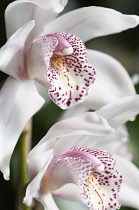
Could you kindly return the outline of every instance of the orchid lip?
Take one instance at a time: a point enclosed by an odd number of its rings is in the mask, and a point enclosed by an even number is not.
[[[50,83],[48,94],[55,104],[56,103],[61,109],[67,109],[76,104],[78,104],[85,100],[86,96],[87,97],[90,86],[94,83],[95,79],[96,72],[92,65],[88,63],[86,51],[86,47],[79,37],[74,35],[63,32],[57,32],[59,33],[49,34],[44,36],[38,37],[34,40],[31,46],[28,54],[27,63],[27,69],[29,70],[29,74],[30,78],[34,78],[38,81],[43,81],[46,79],[47,83]],[[44,85],[44,81],[40,84]],[[37,55],[39,51],[39,56]]]

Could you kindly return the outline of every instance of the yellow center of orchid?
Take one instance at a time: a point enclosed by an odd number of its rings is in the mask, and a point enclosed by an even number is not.
[[[107,200],[107,196],[106,196],[107,194],[105,189],[100,185],[99,184],[97,180],[96,180],[92,174],[91,173],[89,177],[86,181],[85,185],[87,189],[88,193],[89,196],[92,201],[93,204],[94,202],[94,205],[98,205],[99,207],[99,209],[103,210],[105,209],[105,205]]]
[[[92,187],[92,183],[94,180],[94,178],[92,174],[91,174],[87,180],[85,185],[88,187]]]
[[[64,56],[59,55],[55,54],[54,53],[50,60],[51,65],[56,69],[61,71],[66,69],[66,65],[67,67],[66,62]]]

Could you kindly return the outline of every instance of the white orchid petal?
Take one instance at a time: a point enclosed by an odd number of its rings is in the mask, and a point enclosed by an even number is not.
[[[112,9],[100,7],[94,7],[87,7],[75,10],[61,16],[49,24],[46,25],[42,33],[43,35],[47,33],[53,33],[59,31],[63,31],[69,33],[74,34],[78,36],[82,39],[83,42],[88,41],[88,40],[93,38],[110,34],[117,33],[130,28],[136,27],[139,23],[139,17],[134,15],[123,15],[123,14]]]
[[[39,93],[45,100],[46,101],[45,104],[45,106],[47,102],[47,104],[50,103],[51,100],[46,90],[46,88],[50,87],[48,86],[43,87],[45,86],[41,84],[39,83],[41,82],[37,83],[39,82],[35,82],[36,86],[37,89]],[[45,79],[43,84],[45,83],[46,86],[46,82]]]
[[[109,134],[113,132],[113,131],[109,125],[108,125],[107,121],[95,113],[90,112],[92,113],[85,113],[77,117],[67,119],[59,122],[52,126],[50,130],[48,132],[38,144],[37,146],[32,149],[28,156],[28,172],[32,178],[32,174],[34,174],[34,171],[39,171],[44,164],[46,160],[45,156],[48,150],[54,147],[55,153],[58,155],[75,145],[76,145],[77,142],[80,142],[81,136],[82,135],[90,135],[92,136],[92,140],[93,142],[93,137],[100,136],[104,136]],[[76,138],[73,137],[76,136]]]
[[[41,169],[40,173],[35,176],[35,177],[28,186],[26,190],[26,194],[23,202],[28,206],[30,206],[32,203],[32,199],[34,198],[38,199],[39,197],[39,192],[42,178],[50,163],[53,157],[53,151],[52,149],[48,151],[48,158],[45,163],[45,164]]]
[[[131,96],[125,97],[121,99],[117,100],[117,102],[110,104],[107,105],[96,111],[96,113],[97,113],[105,118],[109,123],[112,127],[117,128],[119,127],[128,121],[136,116],[139,112],[139,95],[134,95],[136,96]]]
[[[46,0],[48,1],[40,0],[28,0],[30,1],[24,0],[18,0],[9,4],[6,10],[5,15],[6,26],[7,38],[8,38],[13,34],[21,27],[28,22],[32,20],[35,20],[35,28],[33,31],[34,37],[40,33],[42,29],[43,26],[53,20],[58,14],[58,13],[62,11],[67,2],[67,0],[62,1],[62,2],[58,0],[50,0],[52,1]]]
[[[26,76],[25,67],[24,57],[25,55],[25,51],[24,49],[26,41],[35,24],[34,21],[30,21],[21,28],[14,34],[13,34],[7,42],[0,50],[0,70],[7,74],[12,76],[16,78],[17,79],[21,79],[25,77]]]
[[[138,200],[139,194],[139,190],[137,190],[131,187],[126,185],[126,184],[123,183],[120,194],[120,201],[123,206],[125,206],[133,208],[137,210],[139,209],[139,204]]]
[[[45,166],[46,161],[49,160],[50,156],[50,152],[48,152],[52,149],[53,143],[53,141],[48,141],[44,144],[39,145],[39,148],[36,149],[37,146],[31,150],[28,156],[27,161],[27,172],[28,176],[30,179],[31,181],[38,173],[39,172],[40,172],[42,167]]]
[[[130,77],[125,69],[117,60],[110,56],[104,53],[98,52],[100,51],[91,50],[87,50],[88,59],[91,64],[93,64],[97,72],[97,75],[96,80],[93,86],[93,87],[90,88],[89,93],[85,102],[84,101],[84,106],[88,107],[88,109],[97,109],[109,103],[111,103],[117,100],[118,99],[126,96],[135,95],[135,89],[132,81]]]
[[[48,10],[52,11],[51,10],[55,12],[56,13],[58,13],[62,11],[66,5],[68,1],[69,0],[61,0],[63,1],[59,0],[50,0],[52,1],[46,0],[47,1],[41,0],[26,0],[26,2],[31,2],[35,4],[36,4],[42,8],[46,8],[44,9]],[[25,0],[18,0],[21,2],[25,2]]]
[[[0,136],[0,170],[3,172],[5,179],[9,179],[9,162],[15,146],[21,133],[29,119],[40,109],[44,102],[44,100],[38,93],[35,86],[33,81],[18,81],[14,79],[11,77],[9,77],[2,88],[0,94],[0,131],[1,129]]]
[[[50,58],[52,57],[54,49],[58,44],[58,42],[56,38],[51,36],[47,36],[43,37],[39,37],[35,39],[32,43],[28,52],[27,63],[28,73],[30,78],[36,79],[38,81],[43,81],[42,83],[47,86],[48,86],[49,81],[48,80],[46,77],[47,69],[49,66]]]
[[[132,163],[124,158],[123,158],[119,156],[114,156],[116,160],[116,166],[117,170],[119,170],[123,177],[123,184],[121,188],[120,198],[121,204],[127,206],[132,207],[138,209],[139,209],[139,199],[138,201],[139,193],[139,169]]]
[[[72,107],[69,109],[68,109],[63,112],[62,113],[59,118],[59,120],[63,120],[67,119],[71,117],[78,116],[81,114],[86,112],[87,111],[89,110],[83,105],[85,102],[82,102],[82,103]]]
[[[38,199],[42,204],[44,208],[44,210],[60,210],[56,204],[51,194],[47,194]]]

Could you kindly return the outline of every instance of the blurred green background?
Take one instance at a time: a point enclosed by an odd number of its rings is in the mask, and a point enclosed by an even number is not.
[[[120,61],[127,70],[131,76],[135,73],[139,73],[139,27],[117,34],[104,37],[97,38],[90,41],[86,44],[87,47],[101,51],[111,55]],[[17,196],[18,180],[19,174],[18,170],[19,162],[19,157],[18,150],[19,144],[17,144],[16,149],[13,155],[11,163],[11,180],[7,182],[3,180],[2,174],[0,172],[0,205],[1,209],[8,210],[14,210],[16,209],[15,205]],[[134,14],[139,15],[139,0],[128,0],[124,1],[118,0],[79,0],[70,0],[64,12],[66,12],[76,8],[87,6],[101,6],[115,9],[123,13],[130,14]],[[51,102],[46,106],[45,106],[34,116],[33,121],[33,146],[45,135],[47,131],[56,121],[60,115],[63,111],[52,102]],[[127,125],[129,131],[130,139],[130,148],[134,155],[134,162],[139,168],[139,118],[138,116],[134,122],[128,122]],[[0,48],[6,41],[5,31],[4,16],[4,12],[7,5],[13,1],[5,0],[1,0],[0,5],[0,24],[1,28],[0,37]],[[0,72],[0,88],[7,77],[4,73]],[[121,207],[122,210],[133,210],[133,209],[125,207]],[[139,93],[139,84],[136,87],[137,92]]]

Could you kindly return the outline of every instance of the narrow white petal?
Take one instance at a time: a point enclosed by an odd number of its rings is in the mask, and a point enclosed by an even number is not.
[[[16,78],[17,79],[22,79],[26,77],[27,72],[25,72],[25,60],[24,62],[25,56],[25,44],[29,44],[27,43],[26,43],[29,36],[35,24],[35,22],[34,21],[30,21],[13,34],[7,42],[0,50],[0,70],[7,74],[12,76]]]
[[[131,96],[125,97],[116,101],[115,103],[109,104],[103,107],[97,111],[95,112],[97,113],[104,117],[109,123],[112,127],[117,128],[124,124],[126,122],[135,117],[139,112],[139,95],[134,95],[136,96]]]
[[[32,199],[35,198],[37,199],[40,198],[39,192],[42,178],[50,163],[53,157],[53,150],[49,150],[48,153],[48,158],[45,163],[45,164],[41,169],[40,173],[36,175],[34,179],[31,181],[26,190],[26,194],[23,202],[28,206],[30,206],[32,203]]]
[[[43,31],[43,34],[50,33],[58,32],[59,31],[63,31],[69,33],[74,34],[78,36],[82,39],[83,42],[88,41],[88,40],[93,38],[110,34],[117,33],[130,28],[136,27],[139,23],[139,17],[134,15],[123,15],[123,14],[112,9],[100,7],[96,7],[95,6],[91,7],[87,7],[75,10],[61,16],[49,24],[46,25]]]
[[[44,210],[60,210],[56,204],[51,194],[50,193],[46,195],[45,195],[38,199],[42,204],[44,206]]]
[[[96,80],[93,86],[93,87],[90,88],[88,97],[84,103],[84,106],[88,107],[88,109],[92,108],[93,109],[97,109],[109,103],[111,103],[117,100],[118,99],[126,96],[135,95],[135,89],[132,80],[128,74],[126,70],[117,60],[110,56],[104,53],[98,52],[100,51],[91,50],[87,50],[88,59],[91,64],[95,67],[97,74]]]
[[[7,38],[8,38],[13,34],[21,27],[28,22],[32,20],[35,20],[35,28],[33,32],[34,33],[34,37],[40,33],[42,29],[43,26],[53,20],[58,14],[58,13],[62,11],[67,2],[67,0],[62,1],[62,2],[58,0],[46,0],[48,1],[40,0],[19,0],[21,1],[16,1],[9,4],[6,10],[5,15],[6,26]]]
[[[44,102],[44,100],[38,93],[35,86],[33,81],[18,81],[16,80],[11,77],[9,77],[2,88],[0,92],[0,114],[1,112],[0,119],[0,146],[1,144],[0,151],[0,170],[3,172],[5,179],[9,179],[9,165],[11,156],[13,152],[15,146],[21,133],[29,119],[40,109]]]
[[[55,153],[55,154],[59,155],[66,151],[68,149],[75,145],[78,141],[79,143],[81,139],[81,135],[91,135],[92,137],[92,141],[97,136],[104,136],[109,134],[113,132],[111,128],[105,120],[98,115],[94,113],[85,113],[81,115],[80,116],[61,121],[52,126],[50,130],[48,132],[38,144],[31,151],[28,156],[28,171],[31,178],[34,173],[34,171],[39,172],[39,171],[44,164],[46,160],[47,156],[47,150],[48,150],[54,147]]]
[[[139,209],[139,174],[139,169],[132,163],[124,158],[123,158],[119,156],[114,156],[116,160],[116,166],[117,170],[119,170],[123,177],[123,184],[121,188],[120,199],[120,200],[122,204],[123,205],[135,208],[135,209]]]
[[[32,42],[28,52],[27,62],[27,66],[29,77],[35,79],[39,81],[47,87],[49,82],[46,77],[47,69],[49,66],[50,58],[52,57],[53,53],[54,50],[58,43],[57,39],[54,37],[50,36],[47,36],[43,37],[38,37]]]

